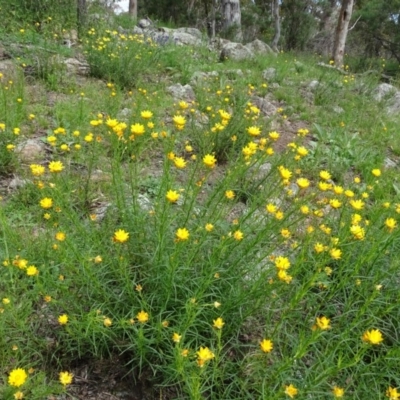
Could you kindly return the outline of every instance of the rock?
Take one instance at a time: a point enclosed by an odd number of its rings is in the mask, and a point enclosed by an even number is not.
[[[182,85],[178,83],[178,84],[167,87],[166,91],[174,97],[174,99],[178,100],[193,101],[195,100],[195,94],[191,86],[187,84],[187,85],[182,86]]]
[[[0,61],[0,72],[2,73],[15,72],[17,68],[15,64],[12,60],[4,60]]]
[[[150,199],[150,198],[143,194],[139,194],[137,200],[137,202],[140,208],[144,211],[150,211],[153,209],[153,205]]]
[[[390,115],[398,114],[400,110],[400,91],[397,91],[394,96],[393,99],[390,100],[389,105],[387,109],[387,113]]]
[[[389,158],[387,156],[384,161],[384,164],[385,168],[392,168],[396,167],[397,163]]]
[[[263,181],[268,175],[270,172],[272,167],[271,163],[266,162],[268,163],[258,164],[251,166],[248,171],[250,175],[250,179],[253,181],[255,180],[259,181]]]
[[[151,27],[152,26],[152,22],[149,19],[145,18],[147,19],[143,19],[139,20],[138,24],[139,28],[143,29],[147,29]]]
[[[212,79],[219,76],[218,72],[216,71],[208,72],[196,71],[192,76],[190,80],[190,83],[194,85],[199,85]]]
[[[237,61],[239,61],[252,58],[254,57],[254,53],[247,47],[239,43],[231,42],[227,42],[229,43],[224,44],[220,55],[220,61],[223,61],[227,59],[231,59]]]
[[[342,107],[338,106],[333,106],[332,110],[334,110],[332,111],[338,114],[340,114],[344,113],[344,109]]]
[[[44,156],[45,152],[45,144],[39,139],[29,139],[23,142],[22,142],[16,147],[15,151],[19,158],[22,163],[31,163],[40,159]]]
[[[263,98],[258,96],[252,96],[250,99],[251,103],[258,107],[263,115],[269,117],[275,115],[277,112],[277,107],[273,104],[268,95]]]
[[[316,80],[314,80],[310,82],[307,86],[307,88],[311,91],[315,91],[318,87],[320,84],[320,82]]]
[[[183,28],[179,28],[174,30],[174,32],[181,33],[185,33],[190,35],[200,40],[202,40],[203,36],[200,30],[199,30],[195,28],[185,27]]]
[[[13,178],[12,178],[8,185],[8,189],[11,190],[13,190],[24,187],[28,182],[28,180],[23,179],[16,176]]]
[[[181,45],[185,45],[198,46],[202,44],[202,41],[196,37],[188,33],[184,32],[179,32],[175,29],[172,33],[171,37],[175,44]]]
[[[381,83],[383,84],[378,85],[376,89],[374,90],[373,95],[374,100],[378,101],[379,102],[381,101],[390,94],[394,95],[398,92],[396,88],[392,85],[385,83]]]
[[[135,26],[132,31],[133,34],[139,35],[143,35],[144,33],[143,29],[137,26]]]
[[[257,39],[245,45],[245,47],[249,49],[253,54],[272,54],[276,57],[276,53],[271,49],[269,45],[265,43],[260,40]]]
[[[271,67],[272,68],[265,69],[262,73],[263,80],[264,79],[268,81],[273,80],[274,80],[276,76],[276,69]]]
[[[78,59],[74,58],[69,58],[65,60],[62,62],[66,65],[67,71],[67,73],[75,75],[87,76],[89,74],[90,68],[88,63],[79,61]]]

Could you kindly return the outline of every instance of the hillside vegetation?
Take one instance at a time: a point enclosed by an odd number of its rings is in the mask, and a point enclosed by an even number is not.
[[[330,61],[316,55],[286,54],[258,56],[251,60],[219,62],[219,53],[206,44],[197,47],[160,44],[132,32],[133,25],[122,16],[107,23],[95,20],[73,47],[63,46],[63,38],[72,34],[55,19],[11,27],[1,31],[0,130],[0,399],[225,399],[399,399],[400,321],[400,233],[399,224],[400,204],[398,115],[387,112],[391,94],[376,100],[381,71],[360,75],[352,73],[352,59],[346,59],[345,74],[317,64]],[[194,92],[173,98],[170,86],[189,84]],[[79,62],[74,73],[64,61],[70,57]]]

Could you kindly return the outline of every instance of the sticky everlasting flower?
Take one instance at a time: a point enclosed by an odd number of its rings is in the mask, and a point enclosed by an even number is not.
[[[374,169],[371,171],[374,176],[377,177],[381,176],[381,170],[379,169]]]
[[[122,243],[126,242],[129,238],[129,233],[121,229],[119,229],[114,233],[113,240],[116,243]]]
[[[50,161],[48,168],[49,166],[49,171],[53,173],[57,173],[61,172],[64,168],[64,167],[61,161],[52,161],[51,163]]]
[[[68,316],[65,314],[58,316],[58,321],[60,325],[66,325],[68,321]]]
[[[255,126],[252,126],[247,129],[248,134],[252,136],[259,136],[261,132],[259,127]]]
[[[285,394],[289,396],[290,398],[294,398],[294,396],[296,396],[298,392],[298,390],[294,385],[290,384],[285,386]]]
[[[261,349],[264,353],[268,353],[272,351],[273,347],[273,342],[271,340],[267,339],[263,339],[260,343],[260,347]]]
[[[136,317],[137,317],[138,321],[138,322],[142,323],[146,323],[149,319],[149,314],[143,310],[139,312]]]
[[[385,225],[388,229],[390,233],[391,232],[395,229],[397,225],[397,221],[393,218],[387,218],[385,221]]]
[[[242,231],[238,230],[234,232],[233,236],[235,240],[240,241],[243,239],[244,236]]]
[[[230,200],[232,200],[235,196],[235,195],[234,191],[230,190],[227,190],[225,193],[225,197]]]
[[[204,347],[200,347],[199,351],[196,352],[196,353],[198,357],[197,362],[199,366],[199,367],[203,367],[206,362],[214,358],[215,356],[213,352],[209,350],[209,348],[208,347],[202,348]]]
[[[380,344],[383,340],[383,337],[381,332],[377,329],[371,329],[373,330],[367,331],[363,334],[362,339],[363,341],[371,344],[374,345]]]
[[[189,231],[185,228],[178,228],[175,235],[177,241],[184,241],[188,240],[190,235]]]
[[[221,317],[219,317],[215,320],[213,320],[213,327],[217,329],[222,329],[222,328],[225,323]]]
[[[132,134],[137,135],[139,136],[144,134],[145,130],[145,129],[144,125],[137,123],[132,125],[131,124],[131,129],[130,129]]]
[[[386,397],[390,398],[388,399],[391,400],[399,400],[400,398],[400,394],[397,390],[397,388],[395,388],[389,387],[386,392]]]
[[[185,162],[184,158],[180,157],[175,157],[173,160],[174,163],[177,168],[182,169],[186,167],[186,160]]]
[[[177,191],[171,190],[169,190],[166,195],[167,200],[172,203],[173,203],[177,202],[180,196],[180,195]]]
[[[206,166],[210,168],[214,168],[216,164],[217,160],[216,159],[213,155],[208,154],[203,157],[203,162],[205,165]]]
[[[48,197],[41,199],[40,202],[40,206],[44,209],[48,209],[52,207],[53,206],[53,202],[51,198],[46,198]]]
[[[59,380],[61,384],[65,386],[71,384],[73,379],[73,374],[68,372],[60,372],[59,376]]]
[[[176,343],[179,343],[181,339],[182,335],[179,335],[179,334],[175,332],[172,336],[172,340]]]
[[[41,165],[37,164],[32,164],[31,166],[30,164],[31,173],[35,176],[39,176],[43,175],[45,171],[45,167]]]
[[[323,330],[327,330],[331,328],[330,323],[330,319],[324,316],[320,317],[317,317],[316,320],[316,324],[319,329]]]
[[[141,117],[144,119],[151,119],[153,117],[153,113],[150,111],[146,110],[141,112]]]
[[[21,368],[17,368],[12,370],[9,375],[8,382],[11,386],[18,387],[22,386],[25,382],[28,376],[25,370]]]
[[[336,398],[342,398],[344,395],[344,389],[336,386],[334,386],[332,390],[333,396]]]

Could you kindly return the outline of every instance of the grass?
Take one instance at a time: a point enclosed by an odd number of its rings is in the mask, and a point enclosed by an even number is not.
[[[125,35],[94,27],[83,42],[83,51],[91,66],[92,78],[77,80],[62,74],[49,82],[45,73],[28,81],[21,70],[12,77],[3,75],[0,86],[0,154],[2,178],[6,183],[11,173],[27,181],[21,188],[3,192],[0,211],[1,304],[0,325],[0,392],[3,399],[29,398],[39,400],[64,393],[72,398],[78,385],[72,376],[80,365],[95,365],[105,359],[118,359],[125,380],[149,384],[155,398],[166,392],[171,399],[255,399],[308,398],[397,399],[399,348],[399,201],[398,167],[384,167],[387,156],[396,162],[399,147],[396,117],[388,117],[370,95],[378,83],[374,77],[338,74],[318,67],[314,59],[282,53],[277,57],[263,57],[243,63],[217,63],[217,56],[201,48],[159,46],[136,35]],[[194,71],[217,71],[195,87],[196,101],[172,100],[165,89],[173,83],[188,83]],[[17,149],[27,138],[38,137],[47,144],[46,152],[33,162],[21,163]],[[268,83],[262,79],[262,69],[276,67],[276,79]],[[266,115],[254,104],[266,96],[271,111]],[[48,105],[46,93],[60,93],[54,104]],[[315,78],[320,82],[314,93],[306,85]],[[242,68],[243,76],[227,71]]]

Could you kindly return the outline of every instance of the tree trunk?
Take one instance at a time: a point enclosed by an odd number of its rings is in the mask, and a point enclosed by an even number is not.
[[[241,22],[241,17],[240,0],[222,0],[223,27],[224,31],[228,32],[232,29],[234,30],[233,39],[237,41],[242,41]]]
[[[342,0],[342,4],[339,17],[335,35],[334,47],[333,52],[333,59],[337,67],[342,68],[343,64],[344,51],[345,47],[348,30],[349,23],[352,15],[354,0]]]
[[[136,20],[137,18],[137,0],[129,0],[129,5],[128,12],[131,17]]]
[[[274,26],[274,30],[275,30],[273,39],[271,45],[272,49],[276,52],[280,52],[279,51],[277,46],[280,38],[280,25],[279,4],[279,0],[274,0],[273,3],[273,12]]]
[[[86,0],[78,0],[77,3],[77,20],[78,32],[79,36],[82,36],[82,32],[83,32],[86,25],[87,13],[87,7]]]

